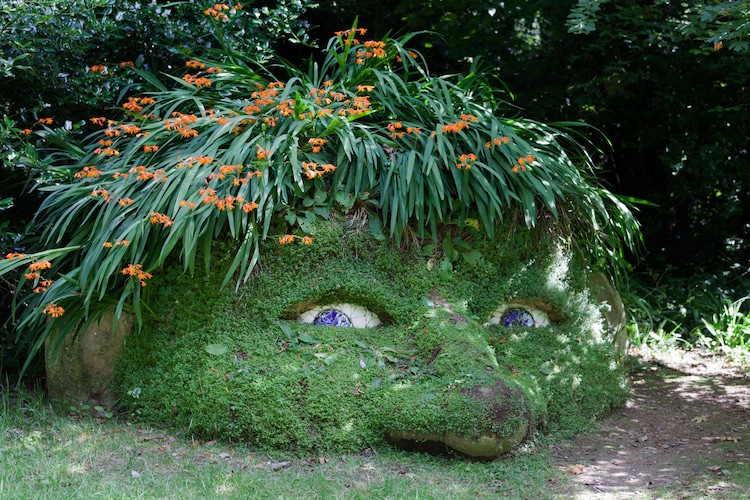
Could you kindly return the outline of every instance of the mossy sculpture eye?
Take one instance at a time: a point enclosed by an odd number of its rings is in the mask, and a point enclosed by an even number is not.
[[[363,307],[354,304],[344,303],[338,304],[330,304],[318,306],[303,313],[299,316],[299,322],[309,324],[321,326],[363,328],[371,328],[381,325],[381,321],[377,315]]]
[[[538,303],[538,307],[534,307],[525,303],[509,303],[503,305],[494,311],[488,323],[489,324],[509,328],[517,327],[536,328],[550,326],[550,315],[556,312],[549,304],[543,303]],[[550,309],[549,313],[541,308]]]

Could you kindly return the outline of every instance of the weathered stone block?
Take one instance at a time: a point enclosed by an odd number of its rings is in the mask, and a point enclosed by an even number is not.
[[[623,302],[619,294],[614,288],[605,274],[601,272],[595,272],[590,275],[589,280],[589,287],[594,298],[604,306],[602,313],[610,328],[612,337],[611,338],[617,352],[621,357],[626,353],[628,336],[626,327],[627,319]]]
[[[115,363],[126,338],[132,330],[133,320],[129,314],[123,313],[117,321],[111,311],[104,314],[99,321],[90,325],[88,329],[74,337],[68,334],[53,358],[53,346],[48,338],[45,347],[45,355],[48,392],[51,400],[70,405],[93,404],[108,405],[113,403],[115,398],[108,388],[113,376]],[[113,321],[117,322],[113,333]]]

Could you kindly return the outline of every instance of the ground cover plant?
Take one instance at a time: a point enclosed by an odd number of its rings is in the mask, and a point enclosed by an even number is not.
[[[571,240],[596,261],[618,262],[624,247],[638,240],[637,224],[624,203],[594,182],[585,149],[559,130],[531,121],[504,116],[505,105],[481,79],[478,68],[468,76],[431,77],[417,54],[406,49],[402,40],[366,40],[364,29],[355,27],[331,38],[322,60],[303,71],[289,65],[188,61],[185,75],[171,78],[169,87],[152,75],[141,73],[154,90],[125,98],[119,120],[92,116],[90,121],[102,127],[87,146],[71,152],[78,160],[66,168],[69,180],[49,187],[38,218],[47,251],[31,255],[9,253],[0,265],[0,271],[25,270],[19,289],[19,331],[32,335],[38,350],[54,327],[56,341],[94,317],[102,307],[132,308],[139,323],[142,319],[141,298],[151,277],[172,254],[192,273],[200,248],[205,259],[210,259],[212,242],[219,237],[236,241],[225,281],[246,282],[259,260],[259,243],[266,238],[312,243],[305,233],[313,221],[333,211],[367,210],[376,234],[396,239],[429,238],[438,243],[438,227],[443,224],[476,228],[492,238],[499,223],[537,226]],[[449,273],[452,257],[439,263]]]

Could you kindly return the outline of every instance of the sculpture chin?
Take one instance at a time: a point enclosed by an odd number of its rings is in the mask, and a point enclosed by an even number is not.
[[[508,438],[503,438],[493,433],[484,433],[477,438],[473,438],[449,432],[443,433],[434,433],[411,431],[400,431],[390,432],[387,436],[388,440],[396,446],[403,447],[408,443],[441,443],[453,450],[468,456],[476,458],[494,458],[499,457],[511,451],[523,441],[529,432],[529,424],[519,424],[514,434]]]
[[[485,415],[485,431],[476,436],[469,436],[455,432],[430,432],[399,429],[388,432],[386,436],[390,443],[405,449],[428,449],[435,450],[437,446],[443,445],[455,451],[474,458],[495,458],[506,454],[522,443],[531,432],[531,415],[528,406],[528,401],[520,389],[508,385],[502,381],[497,381],[493,386],[479,386],[463,391],[465,397],[489,403],[491,410]],[[501,435],[488,429],[503,429]]]

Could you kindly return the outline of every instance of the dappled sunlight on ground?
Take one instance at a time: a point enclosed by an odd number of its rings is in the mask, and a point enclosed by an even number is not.
[[[746,495],[750,473],[750,386],[748,378],[726,378],[691,375],[653,366],[647,366],[633,373],[633,393],[627,404],[601,423],[596,430],[554,447],[553,452],[558,467],[571,476],[573,487],[566,495],[581,498],[628,498],[718,496],[730,498]]]

